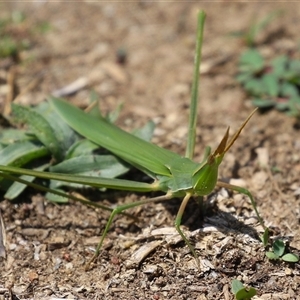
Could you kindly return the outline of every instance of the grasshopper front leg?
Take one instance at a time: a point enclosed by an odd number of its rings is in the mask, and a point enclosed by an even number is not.
[[[180,227],[183,213],[186,207],[186,206],[192,195],[191,193],[187,193],[182,202],[178,211],[175,221],[175,227],[178,232],[186,244],[189,248],[193,255],[196,261],[197,265],[200,271],[200,261],[198,256],[195,251],[194,247],[193,247],[188,239],[184,234]]]

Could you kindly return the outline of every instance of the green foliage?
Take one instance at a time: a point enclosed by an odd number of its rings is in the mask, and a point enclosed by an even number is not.
[[[253,23],[248,30],[241,31],[235,32],[231,35],[241,38],[245,43],[248,47],[252,47],[255,45],[257,37],[259,34],[261,32],[275,19],[281,15],[283,13],[279,10],[270,13],[263,19],[261,21]]]
[[[2,57],[15,56],[18,50],[18,46],[15,40],[14,40],[10,37],[5,35],[1,37],[0,42],[0,57]]]
[[[15,124],[21,123],[25,125],[25,129],[2,129],[0,133],[0,164],[10,166],[31,168],[38,171],[48,171],[59,173],[110,178],[114,178],[127,172],[130,169],[126,163],[105,151],[101,150],[99,146],[86,139],[82,139],[79,135],[64,122],[46,101],[34,108],[25,107],[17,104],[12,104],[13,119],[10,121]],[[6,179],[0,178],[1,188],[5,190],[5,198],[10,199],[14,199],[20,195],[27,186],[18,182],[13,182]],[[154,125],[150,122],[140,129],[135,130],[134,134],[148,141],[152,136]],[[62,182],[51,180],[45,184],[52,189],[57,189],[63,186],[82,187],[82,185]],[[22,175],[21,178],[30,182],[36,179],[32,176]],[[110,114],[107,119],[115,119],[120,109],[113,113],[114,117]],[[94,108],[93,115],[97,109],[99,118],[104,118],[98,108]],[[66,199],[55,197],[56,201],[65,202]],[[54,195],[48,194],[48,199],[54,199]]]
[[[293,253],[285,253],[286,251],[286,246],[283,240],[278,239],[274,241],[274,242],[272,245],[272,251],[268,251],[266,252],[266,256],[271,260],[283,260],[283,261],[291,263],[295,263],[299,261],[299,256]]]
[[[269,228],[267,227],[264,232],[263,237],[262,235],[261,240],[265,248],[268,244],[269,240]]]
[[[28,40],[24,39],[20,39],[17,35],[18,28],[21,28],[22,24],[26,19],[24,14],[19,11],[13,11],[9,17],[0,19],[0,57],[10,57],[8,56],[16,57],[19,51],[28,48]]]
[[[38,24],[37,25],[35,29],[34,27],[34,31],[37,31],[35,32],[43,34],[47,33],[52,30],[52,27],[50,23],[46,21],[43,21]]]
[[[282,260],[286,262],[293,263],[298,262],[299,260],[299,256],[293,253],[286,253],[287,249],[286,245],[283,240],[279,239],[277,239],[271,244],[272,251],[268,251],[266,252],[266,256],[271,260]],[[264,233],[263,238],[262,236],[262,241],[265,247],[268,245],[269,241],[269,229],[267,228]]]
[[[24,14],[20,11],[15,10],[9,15],[0,19],[0,58],[10,57],[17,58],[20,51],[28,49],[32,43],[31,41],[36,35],[45,34],[51,30],[51,25],[47,21],[43,21],[39,23],[33,25],[28,23]]]
[[[244,286],[239,280],[234,279],[231,284],[231,286],[233,294],[235,294],[235,298],[238,300],[246,300],[250,299],[256,295],[256,291],[254,288],[250,287],[249,288],[245,287]]]
[[[241,55],[239,61],[239,74],[237,75],[237,79],[252,98],[253,105],[254,105],[260,108],[275,108],[278,110],[283,111],[292,116],[300,117],[300,61],[292,59],[286,56],[281,56],[274,58],[269,64],[256,49],[249,49]]]

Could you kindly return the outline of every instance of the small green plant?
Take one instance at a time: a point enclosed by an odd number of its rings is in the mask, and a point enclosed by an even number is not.
[[[45,34],[51,31],[52,29],[52,28],[51,24],[47,21],[43,21],[39,23],[38,23],[34,29],[33,27],[33,32],[36,32],[41,34]]]
[[[16,56],[19,47],[14,39],[13,40],[10,36],[4,35],[1,37],[0,44],[0,57],[4,58],[7,57],[12,56]]]
[[[18,11],[13,11],[9,17],[0,19],[0,58],[9,57],[9,56],[13,57],[17,57],[18,52],[29,47],[28,41],[25,37],[20,39],[20,35],[24,35],[22,27],[24,22],[26,19],[24,14]],[[20,34],[17,32],[23,32]]]
[[[272,251],[268,251],[266,252],[266,256],[271,260],[280,260],[291,263],[295,263],[299,261],[299,256],[293,253],[285,253],[286,251],[286,246],[283,240],[279,239],[278,239],[274,241],[272,245]]]
[[[288,114],[296,117],[300,117],[300,60],[296,60],[292,59],[287,56],[280,56],[275,58],[268,63],[256,49],[249,49],[241,55],[239,61],[239,72],[237,79],[252,98],[253,105],[263,109],[270,108],[275,108]]]
[[[264,247],[266,247],[268,245],[269,241],[269,228],[267,227],[264,231],[264,232],[260,239],[261,239],[262,242]]]
[[[256,291],[254,288],[250,287],[249,288],[244,286],[239,280],[234,279],[231,284],[232,291],[235,296],[236,299],[239,300],[246,300],[250,299],[256,295]]]
[[[240,31],[234,32],[232,34],[233,36],[241,38],[245,43],[248,47],[252,47],[255,45],[257,37],[259,34],[261,32],[275,19],[281,15],[283,13],[279,10],[270,13],[263,19],[250,25],[249,29],[247,30]]]
[[[294,263],[299,261],[299,256],[293,253],[286,253],[287,248],[286,245],[283,240],[279,239],[277,239],[271,244],[272,251],[268,251],[266,252],[266,256],[271,260],[282,260],[286,262]],[[270,229],[266,228],[262,237],[261,238],[262,241],[264,246],[267,247],[269,244],[270,239],[269,238],[269,230]]]
[[[19,57],[19,52],[23,50],[29,49],[35,36],[47,33],[51,30],[51,25],[46,21],[34,24],[33,26],[27,22],[26,17],[22,12],[18,11],[13,11],[10,15],[0,18],[0,58],[11,57],[17,60]]]

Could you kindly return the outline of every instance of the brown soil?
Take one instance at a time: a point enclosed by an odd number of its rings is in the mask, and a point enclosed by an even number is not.
[[[153,142],[183,155],[187,131],[188,107],[192,75],[197,11],[203,8],[207,13],[201,75],[201,99],[199,111],[198,136],[195,159],[200,160],[205,145],[216,146],[228,126],[236,130],[252,109],[251,104],[235,79],[238,57],[245,47],[241,39],[230,36],[231,32],[249,28],[250,24],[263,18],[273,10],[282,9],[284,14],[258,36],[258,47],[269,57],[295,51],[299,45],[300,7],[298,3],[231,3],[227,1],[208,4],[164,2],[152,3],[141,1],[137,3],[48,3],[42,1],[31,3],[12,2],[1,3],[1,17],[6,16],[15,10],[23,11],[28,19],[14,31],[22,38],[28,37],[32,47],[20,53],[19,63],[1,62],[1,72],[14,72],[13,80],[18,90],[18,103],[35,104],[45,100],[46,96],[81,78],[87,83],[68,98],[76,105],[86,106],[91,88],[99,93],[104,111],[113,110],[121,101],[125,105],[118,125],[128,128],[138,127],[150,119],[156,120],[157,128]],[[238,279],[258,290],[258,299],[299,299],[300,264],[272,263],[264,255],[265,251],[257,236],[262,232],[247,197],[218,189],[209,199],[213,209],[201,220],[199,207],[192,200],[184,215],[183,228],[195,246],[201,261],[201,272],[197,267],[194,259],[186,245],[176,235],[173,224],[181,200],[174,200],[161,204],[152,204],[129,211],[140,220],[136,223],[123,216],[117,217],[106,239],[101,255],[92,269],[86,272],[83,267],[91,257],[108,218],[108,213],[71,202],[67,205],[54,205],[44,200],[43,196],[31,190],[15,204],[4,199],[0,204],[7,237],[6,247],[7,257],[1,261],[0,285],[11,290],[16,299],[165,299],[234,299],[230,287],[232,279]],[[220,178],[225,179],[235,178],[238,185],[245,185],[255,196],[260,211],[267,225],[274,230],[274,234],[290,241],[291,250],[298,255],[300,247],[299,216],[299,195],[300,149],[299,122],[275,110],[264,114],[256,114],[221,165]],[[108,192],[92,196],[112,205],[140,199],[141,194]],[[33,29],[46,20],[51,26],[50,32],[37,34]],[[122,64],[118,55],[121,48],[126,50],[126,61]],[[1,108],[5,107],[4,100],[8,95],[1,89]],[[8,82],[2,80],[4,87]]]

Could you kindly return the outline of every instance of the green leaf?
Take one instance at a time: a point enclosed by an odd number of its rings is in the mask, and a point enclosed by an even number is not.
[[[262,21],[252,24],[246,34],[246,42],[249,47],[253,46],[254,45],[256,36],[265,28],[277,17],[281,14],[281,11],[279,10],[269,13]]]
[[[277,103],[276,104],[275,106],[277,110],[281,111],[285,111],[290,109],[291,105],[291,101],[286,99],[285,101],[281,101]]]
[[[9,36],[2,36],[0,40],[0,57],[3,58],[16,55],[19,49],[19,47],[16,41]]]
[[[155,127],[155,125],[153,121],[148,121],[143,127],[136,129],[133,132],[132,130],[132,134],[146,141],[150,141],[152,138]]]
[[[244,87],[250,94],[259,96],[264,94],[265,90],[264,84],[262,80],[257,79],[253,78],[255,79],[252,79],[247,82],[246,83]]]
[[[291,83],[299,85],[300,83],[300,61],[298,60],[290,60],[288,63],[288,71],[285,75],[286,80],[290,81]]]
[[[120,103],[113,111],[109,112],[106,118],[110,123],[114,123],[118,118],[121,111],[123,107],[123,103]]]
[[[5,199],[12,200],[18,197],[27,187],[25,184],[17,182],[13,182],[13,183],[8,189],[4,196]],[[29,182],[34,182],[32,181],[36,178],[35,177],[26,175],[21,175],[20,178]],[[49,164],[45,164],[37,168],[35,168],[32,170],[43,171],[50,166],[49,165]]]
[[[280,78],[284,78],[287,71],[288,65],[288,57],[286,56],[278,56],[280,57],[276,57],[274,60],[273,59],[271,63],[272,69],[272,73]]]
[[[39,144],[31,142],[32,141],[23,141],[21,142],[17,142],[13,144],[9,145],[0,151],[0,164],[2,165],[13,166],[19,167],[24,165],[34,159],[39,158],[45,156],[49,154],[48,150],[43,146]]]
[[[119,159],[112,155],[84,155],[72,158],[64,161],[50,168],[50,172],[68,174],[74,174],[87,176],[109,178],[114,178],[123,174],[127,172],[130,169],[122,163]],[[65,186],[69,184],[63,183],[64,182],[55,181],[51,181],[51,188],[55,188],[63,185]],[[77,184],[75,185],[70,185],[73,187],[80,187],[82,186]]]
[[[299,256],[295,254],[291,253],[287,253],[289,254],[286,254],[282,256],[282,260],[283,260],[287,262],[294,262],[294,263],[299,261]]]
[[[238,280],[234,279],[233,281],[232,279],[231,288],[233,293],[235,294],[240,290],[244,288],[244,285]]]
[[[30,108],[21,106],[13,103],[12,106],[12,111],[18,122],[23,122],[27,124],[32,131],[41,142],[53,155],[60,162],[63,158],[63,152],[61,148],[61,143],[57,140],[53,129],[45,118],[41,115]]]
[[[48,155],[49,153],[48,151],[43,145],[34,143],[29,141],[21,141],[23,142],[18,142],[11,144],[4,148],[0,150],[0,165],[20,167],[35,159]],[[0,176],[0,180],[1,184],[0,187],[4,190],[8,190],[12,183],[11,181],[7,180]]]
[[[262,80],[262,84],[264,85],[264,90],[266,94],[272,97],[275,97],[279,95],[280,86],[279,85],[279,81],[276,75],[270,73],[265,75],[264,75],[261,80]]]
[[[283,241],[279,239],[275,241],[274,242],[272,246],[273,250],[276,255],[280,257],[281,256],[284,254],[285,249],[285,245]]]
[[[280,94],[283,96],[291,97],[295,97],[299,96],[298,90],[296,86],[295,85],[288,82],[283,82],[281,85],[280,90]]]
[[[253,72],[255,73],[262,70],[264,67],[264,60],[260,53],[256,50],[254,49],[250,49],[240,55],[239,63],[239,67],[240,71],[245,72]]]
[[[295,117],[299,117],[300,115],[300,97],[292,97],[289,102],[290,106],[289,107],[290,111],[289,114]]]
[[[7,190],[6,194],[5,192],[4,198],[9,200],[13,200],[19,196],[27,187],[27,185],[18,182],[14,182]],[[23,175],[19,177],[22,179],[31,182],[35,179],[35,177],[26,175]]]
[[[289,69],[293,71],[299,75],[300,75],[300,60],[290,60],[289,63]]]
[[[279,259],[279,255],[278,257],[274,252],[270,252],[268,251],[265,253],[267,257],[271,260],[275,260]]]
[[[269,228],[267,227],[264,232],[261,238],[262,242],[264,246],[267,246],[269,239]]]
[[[242,283],[238,280],[234,279],[231,284],[231,287],[232,291],[235,295],[236,299],[241,300],[250,299],[257,294],[255,289],[251,287],[249,288],[245,288]]]
[[[103,118],[103,116],[100,110],[99,105],[99,97],[98,93],[94,90],[93,89],[90,93],[89,98],[89,106],[92,105],[93,105],[93,108],[87,113],[95,117],[99,118]]]
[[[0,133],[0,144],[5,145],[7,145],[12,144],[16,142],[29,140],[33,140],[34,138],[33,136],[26,133],[25,131],[17,129],[10,128],[8,129],[2,129]]]
[[[254,288],[250,287],[249,289],[244,288],[238,291],[235,295],[237,300],[243,300],[250,299],[256,295],[256,290]]]
[[[96,144],[86,139],[82,139],[72,145],[67,152],[65,159],[68,159],[79,156],[84,155],[92,154],[96,149],[99,149],[99,145]]]
[[[16,24],[19,24],[25,21],[26,19],[26,17],[24,13],[18,10],[16,10],[11,13],[11,21]]]
[[[63,204],[68,203],[68,198],[58,195],[48,192],[45,194],[45,198],[50,201],[56,203],[58,203]],[[59,191],[64,193],[66,192],[60,189],[56,189],[54,190]]]
[[[236,80],[241,83],[244,84],[253,78],[253,74],[250,72],[244,72],[242,73],[241,73],[236,76]]]
[[[55,140],[60,144],[59,150],[62,154],[62,157],[64,157],[69,148],[77,141],[79,140],[79,135],[64,122],[55,111],[51,105],[47,102],[42,102],[37,106],[32,109],[40,114],[44,118],[46,119],[48,123],[51,127],[53,131]]]
[[[92,91],[91,91],[89,99],[90,101],[90,105],[93,104],[94,104],[93,108],[89,111],[86,113],[94,117],[107,120],[108,122],[113,123],[117,120],[121,111],[123,107],[123,104],[121,103],[112,111],[110,111],[105,117],[101,112],[99,106],[99,96],[94,90]]]
[[[253,105],[260,108],[270,108],[274,106],[275,106],[275,104],[273,100],[267,99],[263,99],[255,98],[257,99],[253,99],[252,102]]]
[[[112,155],[83,155],[81,156],[75,157],[64,161],[54,166],[50,167],[50,172],[58,173],[71,174],[83,174],[92,176],[92,174],[97,177],[113,178],[122,174],[129,170],[119,159]]]

